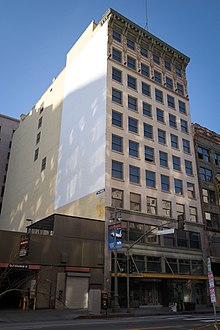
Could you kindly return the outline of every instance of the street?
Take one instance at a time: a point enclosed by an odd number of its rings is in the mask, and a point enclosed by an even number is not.
[[[220,327],[213,327],[214,320],[212,314],[198,314],[196,315],[183,315],[149,316],[131,317],[100,319],[85,319],[65,320],[41,321],[12,323],[8,322],[4,322],[0,323],[0,329],[9,330],[32,330],[37,329],[54,330],[68,330],[73,329],[77,330],[100,329],[113,329],[120,330],[118,329],[135,330],[160,330],[164,329],[169,330],[180,330],[189,329],[193,330],[198,329],[202,330],[209,329],[220,329]],[[220,315],[218,318],[218,322],[220,322]]]

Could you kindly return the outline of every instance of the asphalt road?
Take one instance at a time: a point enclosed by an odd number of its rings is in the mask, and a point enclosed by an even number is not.
[[[196,314],[198,315],[178,315],[156,316],[147,316],[123,318],[97,319],[82,319],[54,321],[35,321],[31,323],[29,322],[15,323],[5,322],[0,323],[0,329],[9,330],[34,330],[38,329],[45,330],[88,330],[92,329],[96,330],[103,329],[112,329],[119,330],[123,329],[130,330],[185,330],[183,329],[193,330],[220,329],[220,325],[215,328],[213,324],[214,320],[212,315]],[[220,316],[217,321],[220,322]]]

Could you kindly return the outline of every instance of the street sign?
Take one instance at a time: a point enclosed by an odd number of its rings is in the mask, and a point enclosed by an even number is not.
[[[174,228],[172,228],[168,229],[158,230],[156,233],[156,235],[159,235],[157,236],[162,235],[173,234],[174,232]]]

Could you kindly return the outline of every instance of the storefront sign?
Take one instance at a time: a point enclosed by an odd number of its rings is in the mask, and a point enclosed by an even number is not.
[[[28,255],[29,250],[30,236],[29,234],[23,234],[25,235],[21,235],[20,242],[20,246],[19,255],[20,257],[24,257]]]

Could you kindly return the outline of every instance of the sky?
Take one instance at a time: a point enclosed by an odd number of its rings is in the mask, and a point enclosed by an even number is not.
[[[1,104],[0,113],[12,117],[19,118],[22,113],[27,114],[54,79],[65,66],[66,54],[93,19],[97,23],[108,8],[112,8],[140,26],[144,28],[146,24],[146,1],[147,1],[148,31],[186,55],[191,59],[187,69],[188,91],[190,102],[191,117],[192,121],[220,134],[220,86],[220,67],[219,63],[220,51],[220,0],[103,0],[0,0],[0,94]]]

